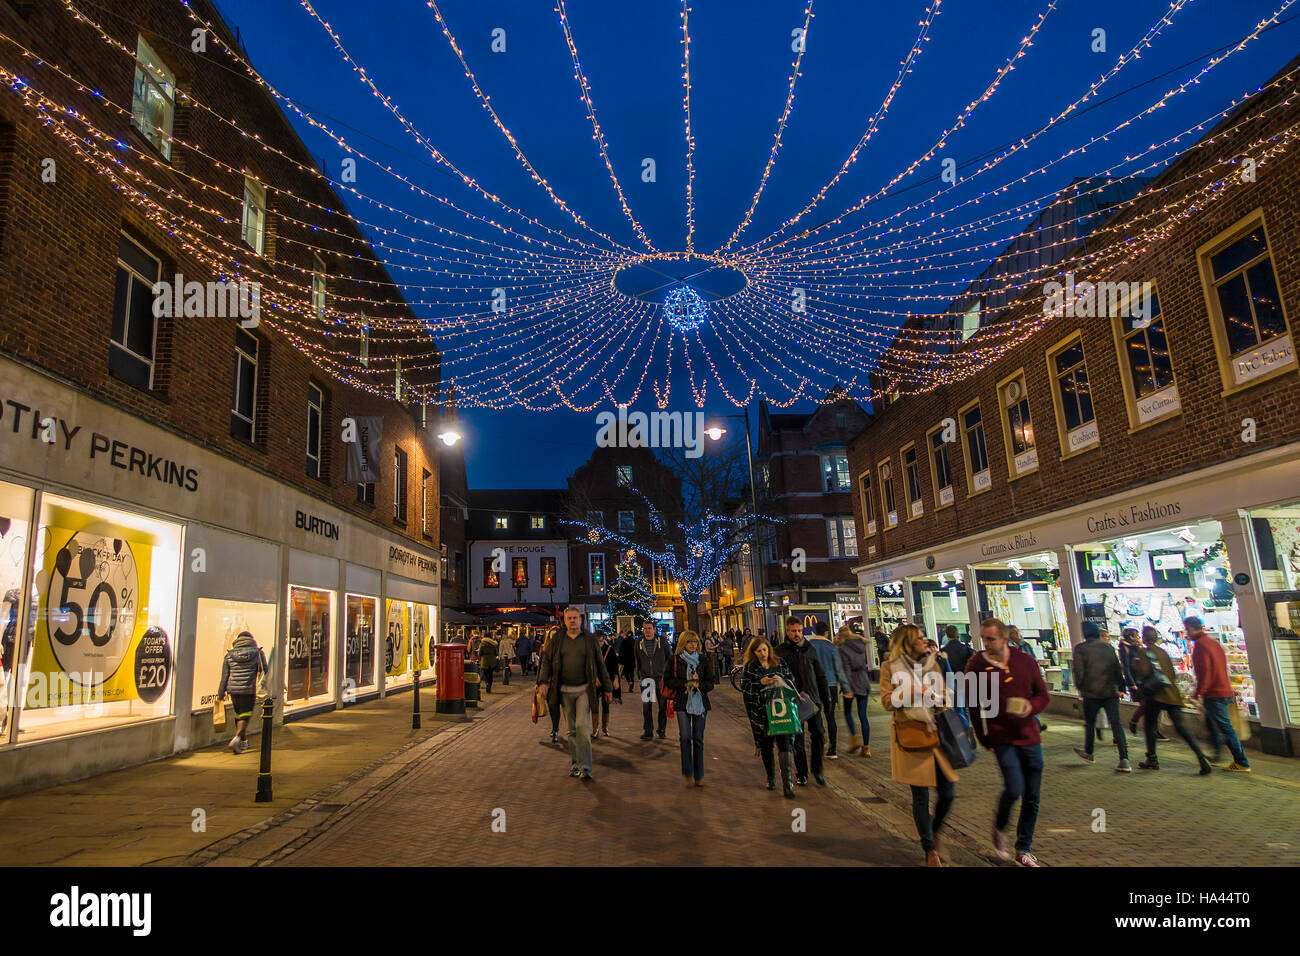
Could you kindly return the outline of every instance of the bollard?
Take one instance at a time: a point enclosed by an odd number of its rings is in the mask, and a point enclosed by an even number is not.
[[[421,729],[420,698],[420,679],[421,673],[418,669],[414,674],[413,701],[412,729],[415,730]]]
[[[255,802],[272,802],[272,793],[271,757],[272,751],[272,732],[274,709],[274,700],[269,696],[264,700],[261,733],[260,761]]]

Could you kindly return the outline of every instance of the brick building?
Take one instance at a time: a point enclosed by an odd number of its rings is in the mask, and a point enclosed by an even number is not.
[[[371,698],[405,685],[426,662],[439,607],[439,465],[425,417],[438,396],[439,354],[432,342],[412,360],[410,339],[421,327],[364,237],[269,94],[231,65],[236,40],[207,0],[191,6],[209,24],[200,53],[186,7],[161,0],[124,0],[105,23],[73,18],[60,4],[0,4],[0,30],[34,55],[24,58],[10,42],[0,48],[5,91],[0,98],[0,492],[0,583],[5,621],[0,790],[27,789],[208,744],[216,740],[211,713],[224,652],[239,631],[248,629],[270,658],[277,715],[296,716]],[[378,481],[348,483],[348,447],[357,448]],[[355,423],[369,444],[344,445],[344,430]]]
[[[833,392],[810,413],[773,413],[763,401],[758,416],[757,478],[760,488],[760,511],[777,519],[764,527],[763,576],[768,606],[777,614],[784,609],[815,606],[833,629],[861,613],[853,571],[858,556],[847,448],[848,440],[865,428],[870,416],[857,402]]]
[[[1081,298],[1063,301],[1038,278],[1025,284],[1017,301],[964,340],[908,355],[942,385],[886,404],[848,448],[860,566],[856,569],[869,619],[883,629],[911,618],[932,634],[951,623],[978,641],[978,621],[989,614],[1013,621],[1034,642],[1060,709],[1078,707],[1069,667],[1082,620],[1094,619],[1115,636],[1124,627],[1157,626],[1181,672],[1191,664],[1180,617],[1199,615],[1227,651],[1238,707],[1255,724],[1260,747],[1289,754],[1300,735],[1300,413],[1293,325],[1300,308],[1300,158],[1297,152],[1299,66],[1297,59],[1131,199],[1120,201],[1052,275],[1057,282],[1113,282],[1100,309]],[[975,372],[947,372],[974,356]]]

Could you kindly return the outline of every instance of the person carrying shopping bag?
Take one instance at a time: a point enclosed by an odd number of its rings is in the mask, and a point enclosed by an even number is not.
[[[741,690],[753,737],[766,772],[768,791],[775,788],[776,763],[773,751],[778,751],[784,797],[794,799],[792,745],[794,733],[803,731],[797,720],[797,696],[794,690],[794,676],[788,665],[778,657],[767,638],[756,638],[747,643],[742,660]],[[793,713],[794,719],[782,726],[775,723],[785,715],[778,713],[774,720],[769,708],[773,696],[779,690],[785,690],[784,711]]]

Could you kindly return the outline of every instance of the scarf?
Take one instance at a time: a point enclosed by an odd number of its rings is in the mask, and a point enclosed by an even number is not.
[[[700,716],[705,713],[702,694],[696,689],[688,691],[686,711],[688,715]],[[699,653],[682,652],[679,657],[687,663],[687,681],[697,679],[698,675]]]

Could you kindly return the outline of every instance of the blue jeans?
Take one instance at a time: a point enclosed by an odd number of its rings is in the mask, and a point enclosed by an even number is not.
[[[859,733],[856,726],[853,713],[856,705],[857,721],[861,726],[861,733],[864,745],[868,743],[870,731],[867,716],[868,697],[864,695],[856,695],[844,700],[843,705],[846,724],[851,737]]]
[[[1205,697],[1203,701],[1209,741],[1217,756],[1225,742],[1237,765],[1249,766],[1244,750],[1228,716],[1228,706],[1235,706],[1235,702],[1230,698],[1213,698]]]
[[[577,693],[561,692],[561,702],[567,726],[572,767],[584,770],[588,773],[592,773],[593,755],[591,737],[591,714],[590,703],[587,690]]]
[[[995,821],[996,828],[1001,831],[1008,825],[1012,807],[1017,800],[1021,801],[1015,848],[1017,853],[1030,853],[1038,812],[1044,764],[1041,745],[1023,745],[995,744],[993,748],[1004,779],[1004,789],[999,799]]]
[[[681,755],[682,776],[702,780],[704,775],[703,752],[703,744],[707,712],[699,715],[688,715],[684,709],[676,712],[679,730]]]

